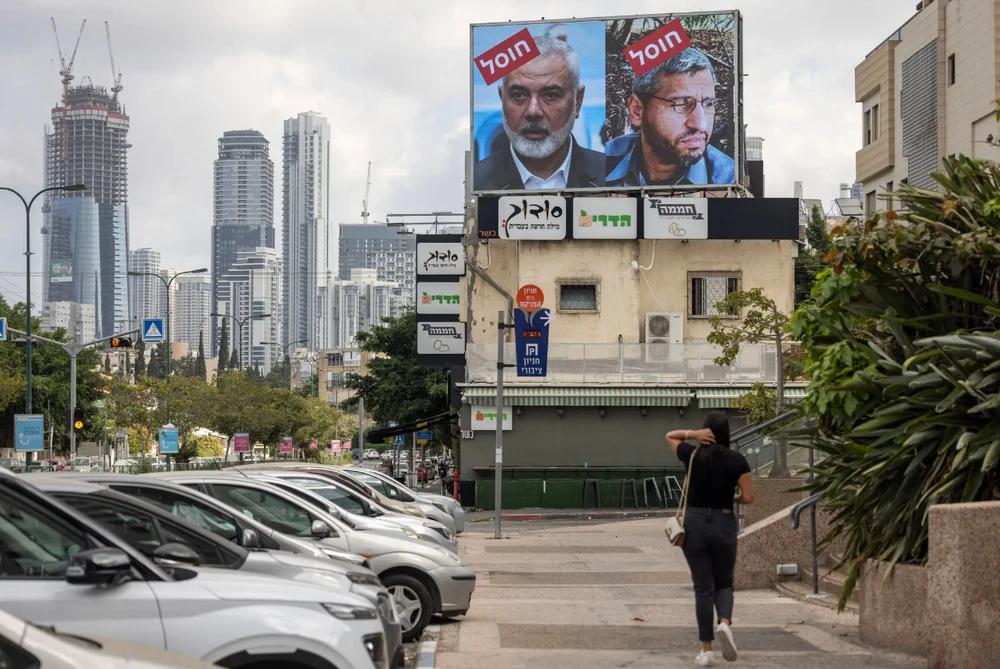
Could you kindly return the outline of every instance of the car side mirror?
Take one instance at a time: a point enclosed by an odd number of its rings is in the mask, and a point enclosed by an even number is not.
[[[388,489],[388,493],[390,497],[394,499],[398,497],[398,493],[394,488],[390,487]]]
[[[69,584],[80,585],[113,585],[125,581],[131,573],[131,560],[125,552],[117,548],[96,548],[78,552],[70,560],[65,572],[65,579]]]
[[[153,551],[153,558],[158,564],[171,565],[197,566],[200,562],[200,558],[198,554],[187,545],[175,542],[170,542],[162,545]]]
[[[340,508],[332,504],[328,505],[328,514],[338,520],[342,520],[343,516]]]
[[[260,548],[261,542],[259,534],[254,529],[243,529],[240,534],[240,539],[239,543],[242,547],[250,549],[253,548]]]
[[[311,528],[311,533],[313,537],[320,538],[325,538],[331,535],[331,527],[321,520],[313,520]]]

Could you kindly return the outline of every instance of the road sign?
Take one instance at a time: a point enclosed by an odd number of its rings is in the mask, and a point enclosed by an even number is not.
[[[44,416],[39,414],[17,414],[14,418],[15,450],[19,452],[35,452],[44,450]]]
[[[279,447],[279,453],[293,453],[293,441],[291,437],[286,437],[281,440]]]
[[[429,431],[418,431],[416,437],[417,435],[417,443],[426,443],[433,438],[433,432]]]
[[[393,448],[400,448],[404,446],[404,439],[403,435],[395,435],[392,439],[392,444]],[[388,427],[392,428],[398,426],[398,421],[388,421]]]
[[[544,377],[547,373],[547,355],[549,339],[549,324],[551,320],[551,314],[549,309],[542,309],[529,314],[519,309],[514,312],[516,350],[517,364],[517,375],[528,377]]]
[[[246,433],[233,434],[234,453],[250,452],[250,444],[249,435]]]
[[[169,425],[164,425],[159,431],[159,454],[175,454],[179,452],[179,432],[177,428]]]
[[[142,338],[147,342],[161,342],[165,341],[164,319],[160,318],[143,319]]]
[[[340,452],[341,450],[341,441],[339,440],[332,440],[331,443],[331,450],[334,452]]]
[[[521,287],[517,292],[516,299],[519,308],[530,313],[538,310],[542,308],[544,299],[543,291],[537,286],[532,284],[528,284]]]
[[[0,341],[5,341],[7,338],[7,320],[4,316],[4,318],[0,318]]]

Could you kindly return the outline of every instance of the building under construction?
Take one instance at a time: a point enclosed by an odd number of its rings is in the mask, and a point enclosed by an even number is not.
[[[87,190],[80,192],[52,192],[44,203],[43,244],[43,299],[47,302],[77,302],[95,305],[97,337],[108,336],[129,321],[127,272],[129,241],[127,160],[129,119],[117,95],[121,88],[119,74],[111,90],[91,83],[89,77],[84,77],[79,86],[69,86],[72,59],[68,68],[64,63],[63,101],[51,111],[51,125],[45,128],[45,179],[47,187],[83,184]]]

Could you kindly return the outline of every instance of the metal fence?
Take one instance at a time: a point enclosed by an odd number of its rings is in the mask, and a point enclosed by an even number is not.
[[[773,344],[744,345],[733,365],[721,367],[714,362],[722,348],[707,343],[655,344],[621,343],[560,343],[549,345],[547,377],[518,377],[515,368],[505,370],[504,381],[519,384],[546,383],[576,383],[599,384],[603,383],[652,384],[719,383],[750,384],[759,382],[772,384],[776,382],[776,350]],[[467,383],[496,383],[497,345],[476,343],[467,345]],[[509,342],[505,347],[505,362],[514,363],[516,359],[515,345]]]

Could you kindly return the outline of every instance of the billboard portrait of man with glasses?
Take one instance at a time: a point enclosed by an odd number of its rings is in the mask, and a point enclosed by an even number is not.
[[[680,186],[736,183],[734,159],[711,144],[719,104],[716,73],[708,56],[697,47],[690,47],[635,79],[627,103],[628,123],[639,131],[613,138],[606,144],[607,187]]]

